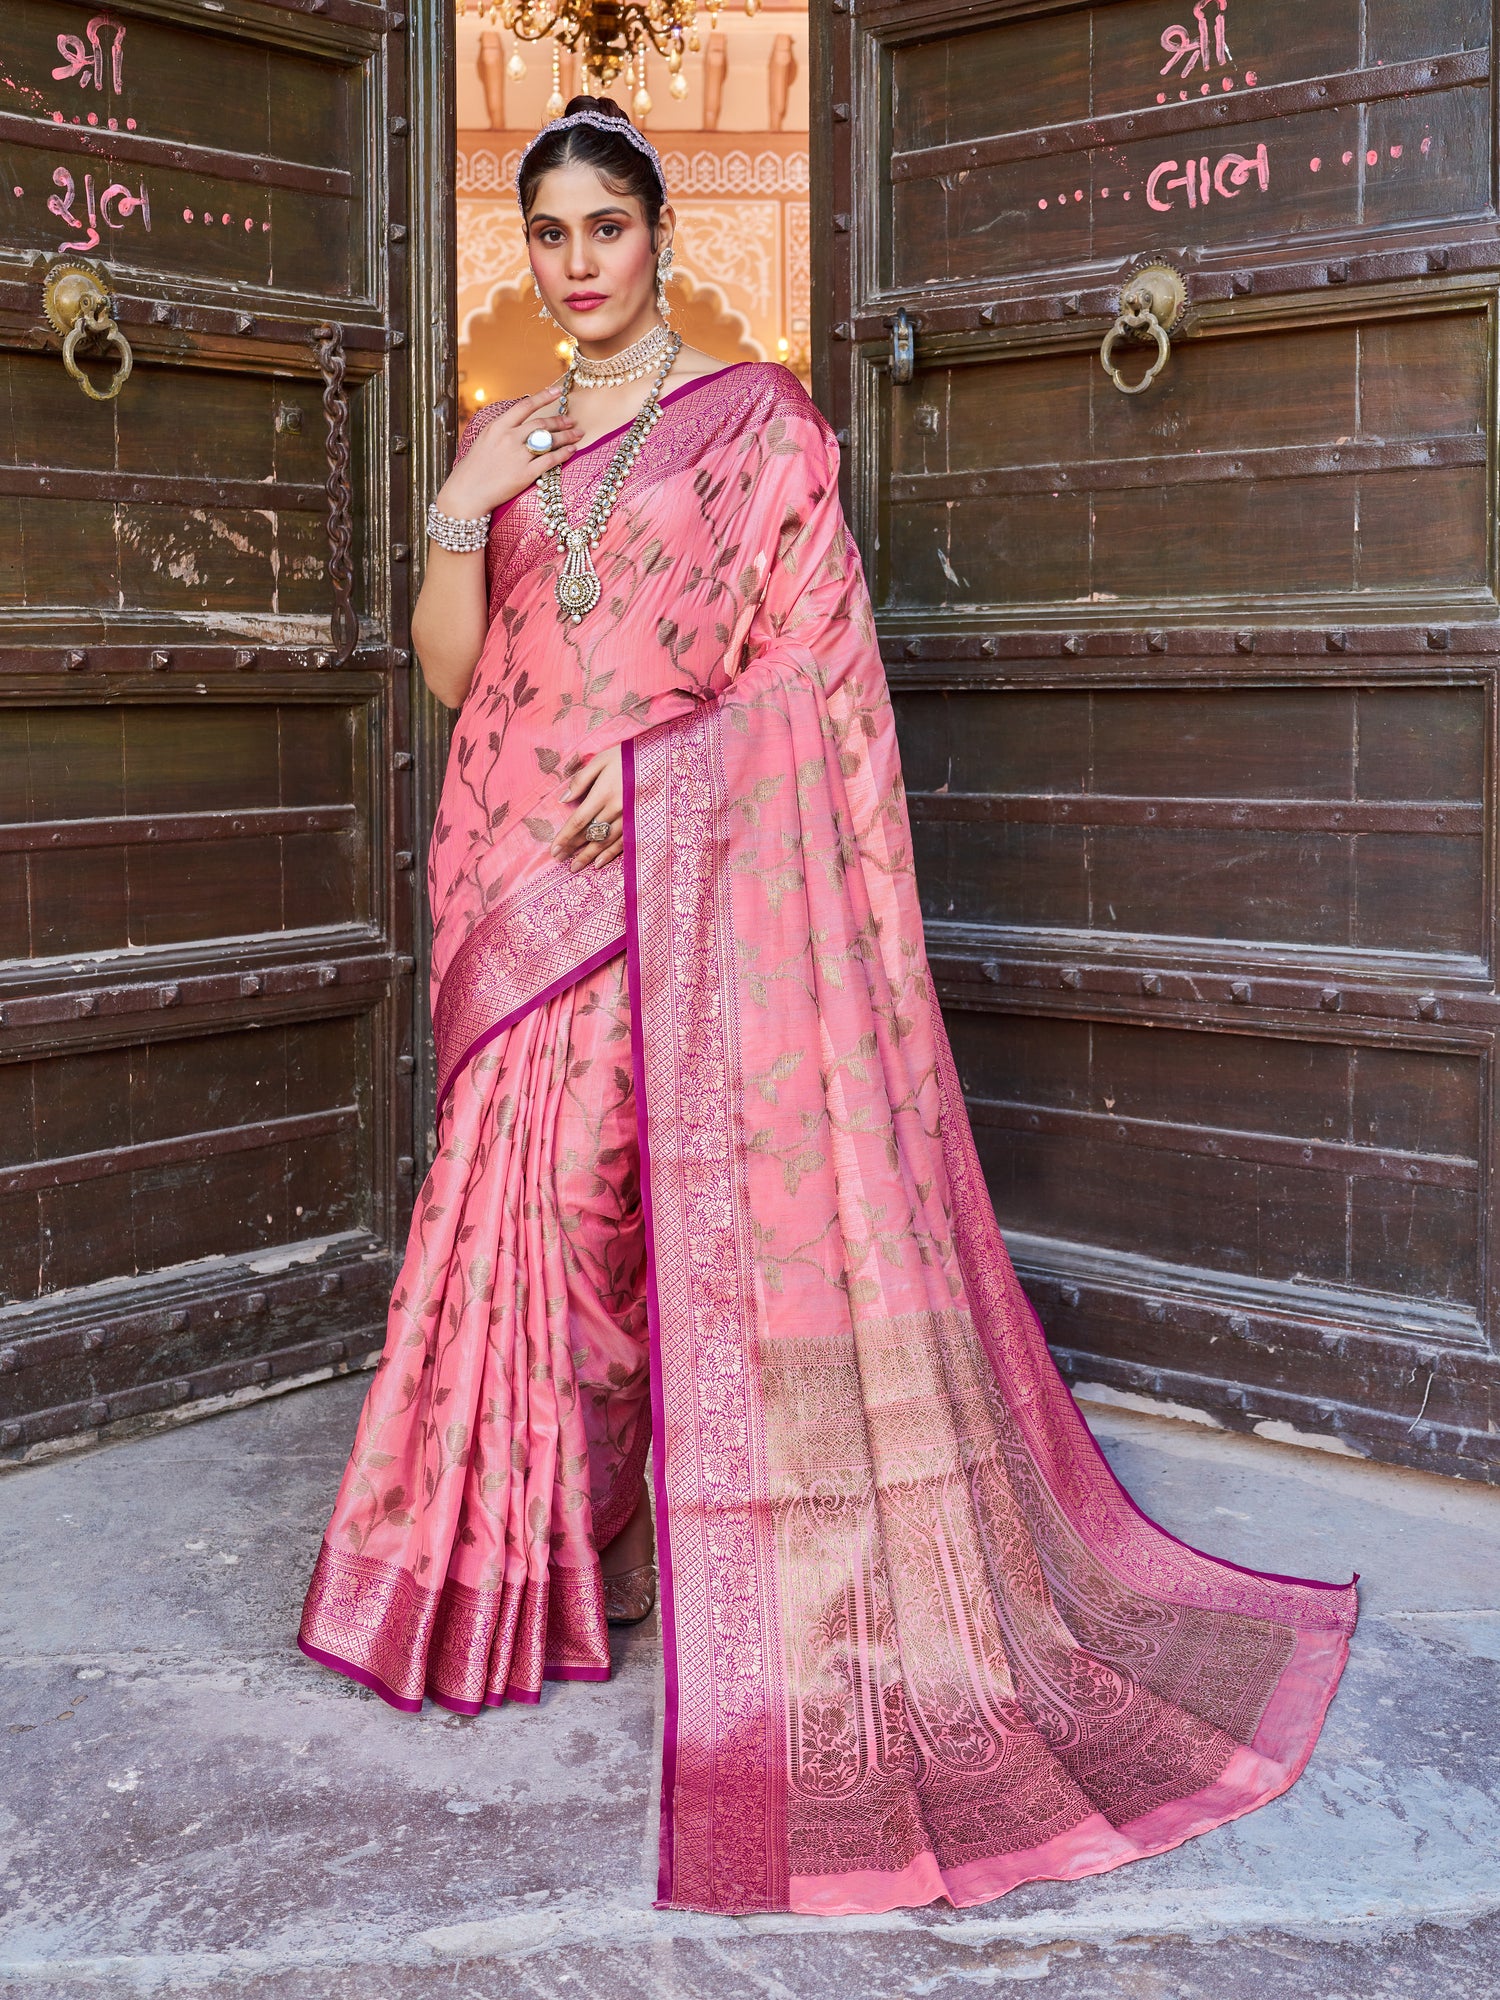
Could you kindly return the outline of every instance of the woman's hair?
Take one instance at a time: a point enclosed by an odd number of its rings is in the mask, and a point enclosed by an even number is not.
[[[635,197],[640,203],[653,240],[666,195],[652,158],[622,133],[620,137],[593,124],[582,124],[545,133],[530,147],[520,170],[518,190],[523,217],[528,219],[542,178],[555,169],[575,163],[592,167],[613,194]],[[570,99],[563,114],[565,118],[579,112],[591,112],[630,126],[628,114],[609,97],[578,96]]]

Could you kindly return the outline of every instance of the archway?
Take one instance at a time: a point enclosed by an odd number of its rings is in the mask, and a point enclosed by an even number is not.
[[[540,317],[528,277],[503,281],[491,291],[487,306],[470,314],[461,326],[459,398],[461,416],[465,421],[482,405],[522,394],[546,383],[557,370],[568,351],[555,326]],[[699,280],[690,270],[676,270],[669,286],[673,325],[691,345],[727,363],[767,359],[763,346],[754,339],[745,315],[728,304],[719,285]]]

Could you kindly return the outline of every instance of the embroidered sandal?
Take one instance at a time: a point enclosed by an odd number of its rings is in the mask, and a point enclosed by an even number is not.
[[[608,1625],[623,1627],[634,1626],[644,1621],[655,1607],[657,1582],[655,1564],[648,1562],[603,1579],[603,1591]]]

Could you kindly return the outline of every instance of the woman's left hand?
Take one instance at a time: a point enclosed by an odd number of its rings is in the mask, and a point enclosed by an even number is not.
[[[591,865],[599,866],[617,857],[623,851],[623,781],[620,745],[612,745],[574,771],[562,796],[565,803],[577,805],[552,842],[552,854],[569,862],[571,872],[575,873]],[[608,822],[611,831],[607,840],[589,839],[587,830],[596,822]]]

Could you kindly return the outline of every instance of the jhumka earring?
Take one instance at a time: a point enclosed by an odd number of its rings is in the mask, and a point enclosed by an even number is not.
[[[670,320],[670,306],[666,288],[668,276],[672,267],[674,254],[670,244],[663,248],[658,257],[656,271],[656,303],[658,311],[663,321]]]
[[[557,324],[546,304],[538,281],[533,271],[532,276],[534,294],[538,304],[538,317],[552,324]]]

